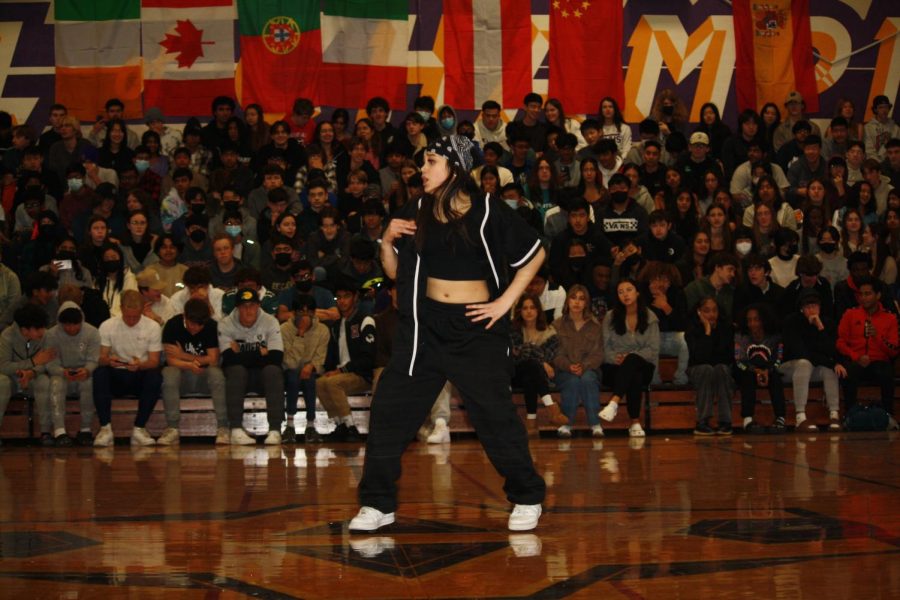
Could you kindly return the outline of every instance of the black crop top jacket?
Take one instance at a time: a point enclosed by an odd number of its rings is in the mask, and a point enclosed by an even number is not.
[[[487,270],[485,277],[488,287],[491,301],[499,297],[509,284],[517,269],[528,263],[542,247],[538,233],[524,221],[521,216],[498,198],[488,195],[474,198],[466,218],[476,218],[478,237],[475,241],[483,245],[486,254]],[[394,242],[394,249],[398,253],[397,286],[400,318],[391,361],[410,375],[414,373],[417,354],[424,342],[420,335],[420,319],[428,275],[424,260],[417,250],[414,236],[404,234]],[[419,200],[405,204],[394,218],[415,220],[423,202]]]

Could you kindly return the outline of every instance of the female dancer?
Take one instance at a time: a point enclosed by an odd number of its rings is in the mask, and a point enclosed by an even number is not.
[[[417,202],[410,202],[391,220],[382,237],[381,254],[385,273],[397,281],[400,318],[390,361],[381,377],[372,406],[364,469],[359,487],[360,511],[348,524],[351,531],[374,531],[393,522],[402,454],[431,409],[435,399],[447,380],[456,386],[465,403],[470,418],[492,464],[505,479],[504,491],[515,506],[508,523],[510,530],[530,530],[537,526],[546,484],[534,468],[524,427],[510,399],[511,360],[508,355],[510,310],[545,259],[536,231],[498,198],[482,196],[469,174],[472,167],[471,141],[456,135],[439,138],[427,148],[422,173],[426,195]]]

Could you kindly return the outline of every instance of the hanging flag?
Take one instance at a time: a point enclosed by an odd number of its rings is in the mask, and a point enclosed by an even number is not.
[[[236,15],[233,0],[142,0],[142,49],[144,69],[144,107],[159,107],[168,116],[205,116],[210,114],[211,101],[218,95],[234,96],[234,22]]]
[[[295,98],[304,97],[318,103],[320,75],[322,64],[319,2],[310,0],[237,0],[241,55],[236,78],[236,86],[241,105],[246,106],[251,103],[259,103],[266,113],[278,117],[290,114]],[[332,83],[322,80],[324,85]]]
[[[408,23],[408,0],[325,0],[321,22],[322,48],[322,83],[318,99],[325,104],[350,108],[363,108],[370,97],[381,96],[394,106],[405,105],[409,38]]]
[[[444,34],[445,102],[458,109],[479,109],[484,101],[492,99],[507,107],[520,107],[525,95],[532,91],[532,39],[531,4],[520,0],[443,0]]]
[[[624,106],[624,82],[622,64],[623,9],[621,0],[550,0],[549,57],[549,96],[560,98],[567,113],[581,113],[592,114],[598,111],[600,98],[607,96],[615,98],[620,106]]]
[[[748,108],[759,110],[766,102],[773,102],[780,107],[789,93],[796,90],[804,97],[807,112],[818,112],[818,95],[813,60],[808,0],[766,0],[762,2],[751,0],[735,0],[733,4],[733,16],[736,51],[736,91],[738,107],[741,111]]]
[[[55,100],[67,106],[68,112],[81,120],[93,122],[97,115],[103,113],[105,102],[111,98],[118,98],[125,104],[125,118],[139,117],[142,113],[141,99],[142,77],[140,40],[140,0],[55,0],[54,5],[55,28]]]

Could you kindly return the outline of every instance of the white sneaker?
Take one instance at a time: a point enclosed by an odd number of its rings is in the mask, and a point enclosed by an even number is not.
[[[391,537],[381,536],[358,539],[351,539],[349,542],[350,547],[364,558],[374,558],[389,550],[395,549],[395,540]]]
[[[592,427],[592,436],[595,438],[601,438],[605,436],[602,426],[598,424]]]
[[[563,439],[567,439],[572,437],[572,431],[571,427],[567,425],[562,425],[557,430],[557,437]]]
[[[224,427],[218,427],[216,432],[215,445],[230,445],[230,433],[228,428]]]
[[[618,408],[618,404],[613,402],[609,402],[599,413],[599,417],[604,420],[610,422],[614,420],[617,414]]]
[[[895,420],[893,416],[889,415],[889,420],[887,428],[888,431],[895,431],[899,429],[900,429],[900,426],[898,426],[898,422]]]
[[[447,443],[451,442],[449,429],[446,423],[443,419],[438,419],[431,433],[427,438],[427,443],[432,444],[438,444]]]
[[[161,436],[157,439],[157,444],[165,446],[173,445],[177,445],[180,441],[180,434],[178,429],[169,427],[164,430]]]
[[[541,504],[527,505],[516,504],[508,520],[508,529],[512,531],[526,531],[533,530],[537,525],[542,512]]]
[[[632,437],[638,438],[638,437],[642,438],[646,436],[646,434],[642,427],[639,423],[633,423],[629,428],[629,436]]]
[[[232,445],[256,445],[256,439],[248,434],[241,428],[236,428],[231,430],[231,439],[230,441]]]
[[[391,524],[395,522],[395,513],[384,513],[372,507],[362,506],[356,516],[350,522],[348,527],[351,532],[358,531],[370,532]]]
[[[156,445],[156,440],[149,434],[145,428],[139,427],[134,427],[131,439],[131,445],[145,446]]]
[[[281,445],[282,439],[280,432],[276,431],[269,431],[263,443],[268,446],[274,446]]]
[[[94,440],[93,445],[95,447],[106,447],[114,445],[114,435],[110,423],[105,426],[102,426]]]

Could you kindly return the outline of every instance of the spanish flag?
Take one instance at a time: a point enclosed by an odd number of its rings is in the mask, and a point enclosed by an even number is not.
[[[815,78],[812,50],[809,8],[809,0],[733,0],[733,15],[736,49],[736,88],[738,107],[742,110],[748,108],[758,110],[768,102],[773,102],[780,107],[790,92],[795,90],[800,92],[806,104],[806,110],[813,113],[818,111],[818,95]]]

